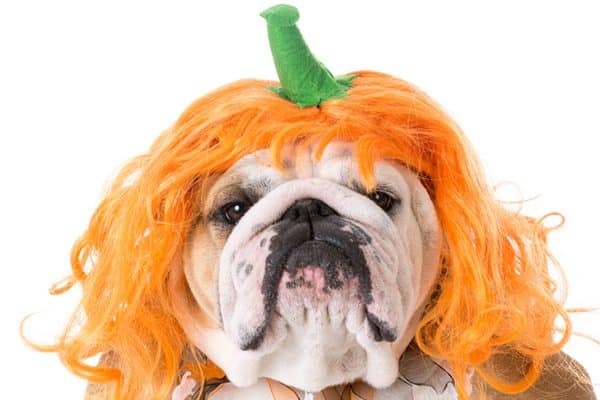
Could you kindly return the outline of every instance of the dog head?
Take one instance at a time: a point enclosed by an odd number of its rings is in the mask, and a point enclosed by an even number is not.
[[[375,165],[376,188],[369,194],[362,184],[352,143],[332,142],[326,148],[320,160],[315,162],[311,148],[298,158],[294,145],[284,149],[283,171],[275,169],[268,150],[259,150],[242,158],[214,181],[200,215],[201,222],[190,231],[184,255],[183,271],[194,298],[212,324],[188,326],[187,331],[198,347],[222,368],[233,383],[244,386],[252,384],[260,377],[269,377],[302,389],[313,391],[359,378],[377,387],[389,386],[397,377],[399,356],[413,337],[420,314],[437,275],[439,263],[440,232],[433,204],[416,174],[401,163],[381,161]]]

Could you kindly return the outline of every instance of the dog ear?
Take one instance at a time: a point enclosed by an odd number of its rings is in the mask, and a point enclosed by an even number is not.
[[[411,189],[411,210],[416,220],[420,236],[421,241],[409,240],[409,246],[421,246],[421,279],[420,284],[422,288],[431,288],[439,273],[440,252],[440,248],[442,240],[442,231],[437,216],[435,206],[428,192],[416,175],[412,174],[407,174],[408,182]],[[429,295],[428,291],[423,291],[425,295]],[[419,304],[425,299],[421,298]]]

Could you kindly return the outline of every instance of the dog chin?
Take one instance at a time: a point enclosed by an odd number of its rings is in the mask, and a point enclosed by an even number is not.
[[[306,391],[319,391],[327,387],[356,380],[360,378],[377,387],[389,386],[397,375],[397,359],[389,347],[398,337],[398,323],[404,319],[401,295],[393,282],[380,281],[382,273],[373,273],[380,265],[376,265],[372,236],[351,223],[338,220],[337,235],[293,245],[291,251],[278,251],[285,246],[277,242],[278,238],[287,244],[293,243],[288,232],[283,236],[272,236],[276,228],[266,229],[237,249],[230,276],[235,290],[224,324],[225,331],[238,349],[247,353],[245,359],[256,358],[251,362],[240,366],[244,381],[249,384],[263,375]],[[275,244],[276,251],[268,253],[265,261],[249,266],[247,259],[260,260],[260,242]],[[351,246],[339,246],[345,239],[363,256],[353,255]],[[378,287],[386,290],[371,290],[372,279]],[[382,262],[389,257],[379,253],[378,259]],[[315,222],[315,231],[326,228]],[[228,370],[228,375],[233,382],[235,374]],[[360,240],[361,234],[370,239]]]
[[[362,379],[374,387],[383,388],[392,384],[398,376],[398,355],[390,342],[375,339],[372,325],[365,314],[365,307],[359,303],[349,303],[341,301],[345,291],[336,292],[331,301],[314,306],[296,305],[297,313],[286,313],[285,317],[278,307],[258,349],[241,351],[243,356],[236,358],[238,362],[226,370],[230,380],[238,386],[248,386],[253,384],[261,377],[268,377],[300,389],[311,392],[317,392],[327,387]],[[282,296],[282,302],[286,302],[286,296]]]

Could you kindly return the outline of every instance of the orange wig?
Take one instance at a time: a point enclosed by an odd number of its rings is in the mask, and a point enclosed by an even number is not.
[[[354,141],[361,177],[368,190],[375,188],[373,165],[376,160],[399,160],[417,173],[433,200],[444,236],[438,287],[419,324],[415,339],[422,352],[450,362],[460,399],[468,399],[466,383],[469,369],[474,368],[492,386],[504,392],[521,392],[533,383],[539,374],[545,357],[560,350],[570,335],[570,320],[556,294],[557,284],[550,277],[548,267],[553,259],[547,248],[546,237],[549,229],[539,220],[506,209],[494,197],[471,146],[459,128],[434,101],[411,84],[388,75],[370,71],[357,71],[346,97],[329,100],[317,107],[301,108],[266,89],[278,82],[244,79],[219,88],[193,103],[172,127],[159,136],[148,152],[132,159],[121,171],[92,217],[88,227],[72,248],[72,278],[57,293],[79,281],[84,292],[81,303],[56,346],[44,349],[58,352],[69,370],[91,382],[114,383],[115,399],[166,398],[176,381],[183,349],[189,344],[177,319],[167,283],[172,266],[181,254],[187,234],[213,178],[227,170],[238,158],[255,151],[269,147],[277,168],[281,168],[280,150],[287,143],[299,144],[299,152],[316,143],[318,160],[328,142],[335,140]],[[530,369],[522,381],[509,383],[479,369],[482,363],[507,346],[530,358]],[[118,367],[91,366],[88,357],[109,352],[118,356]],[[555,340],[557,316],[565,321],[559,340]],[[198,373],[210,374],[210,363],[197,363]]]

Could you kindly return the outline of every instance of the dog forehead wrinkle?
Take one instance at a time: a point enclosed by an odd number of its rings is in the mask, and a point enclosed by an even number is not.
[[[351,142],[339,141],[334,140],[327,145],[324,150],[322,154],[321,160],[330,160],[336,158],[346,158],[351,157],[354,151],[355,144]]]
[[[327,179],[345,186],[356,192],[366,195],[367,192],[363,184],[363,180],[357,164],[352,157],[335,156],[328,159],[324,159],[316,166],[317,176]],[[400,199],[408,199],[410,192],[408,187],[406,174],[415,174],[403,165],[392,160],[376,160],[373,167],[374,177],[376,182],[376,186],[385,187],[386,190]]]
[[[260,198],[271,191],[282,182],[297,179],[316,177],[320,176],[319,167],[326,165],[327,173],[322,177],[337,183],[347,186],[349,180],[350,168],[345,161],[351,161],[351,151],[347,149],[339,153],[332,152],[330,157],[323,156],[317,165],[313,163],[311,156],[307,151],[303,157],[289,157],[283,160],[288,162],[284,167],[283,175],[275,168],[260,161],[260,157],[248,155],[239,160],[217,180],[213,188],[215,196],[229,186],[237,186],[254,195],[255,199]],[[264,152],[262,157],[269,157]],[[296,158],[297,163],[290,162]]]
[[[274,179],[267,175],[264,176],[254,177],[243,183],[242,186],[246,191],[254,195],[254,197],[258,199],[271,190],[275,185]]]
[[[271,190],[281,179],[279,173],[273,168],[258,162],[257,158],[250,154],[240,159],[224,172],[213,184],[209,192],[209,198],[213,198],[230,189],[240,188],[244,190],[252,191],[260,193],[266,193]]]

